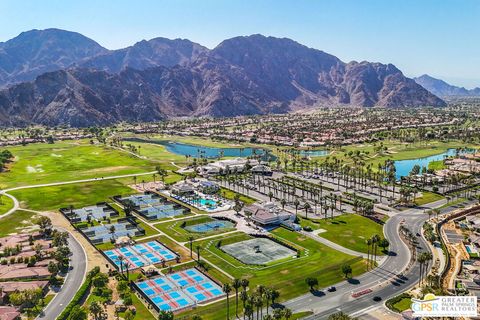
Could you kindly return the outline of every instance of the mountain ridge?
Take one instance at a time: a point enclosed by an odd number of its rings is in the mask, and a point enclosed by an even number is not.
[[[478,87],[471,89],[465,89],[467,88],[452,85],[440,79],[432,77],[427,74],[423,74],[422,76],[413,78],[416,82],[429,91],[434,94],[438,96],[445,97],[476,97],[480,96],[480,88]]]
[[[53,125],[64,124],[75,126],[104,125],[120,121],[152,121],[179,116],[212,116],[216,117],[290,112],[312,107],[341,105],[394,107],[445,106],[445,102],[405,76],[392,64],[373,63],[365,61],[345,63],[333,55],[308,47],[288,38],[267,37],[258,34],[227,39],[211,50],[184,38],[174,40],[159,38],[138,42],[132,46],[117,50],[101,50],[88,59],[84,57],[64,68],[39,75],[32,82],[21,83],[0,91],[0,125],[22,125],[37,123]]]

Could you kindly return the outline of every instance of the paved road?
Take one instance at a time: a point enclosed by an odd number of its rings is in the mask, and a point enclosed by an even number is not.
[[[71,269],[65,279],[64,284],[54,298],[37,318],[38,319],[56,319],[70,302],[83,282],[85,277],[86,269],[86,254],[80,243],[70,234],[68,240],[70,249],[72,253],[70,260]]]
[[[330,293],[326,289],[320,290],[320,294],[313,295],[309,293],[288,301],[284,305],[295,312],[302,311],[313,311],[315,314],[305,319],[325,319],[329,315],[340,311],[357,316],[362,314],[372,308],[377,308],[382,306],[385,300],[409,289],[419,281],[419,267],[418,263],[405,270],[410,260],[410,251],[399,235],[399,227],[401,222],[415,234],[421,232],[422,225],[429,218],[423,211],[443,205],[446,201],[442,200],[420,208],[409,209],[399,213],[389,219],[384,227],[385,236],[390,242],[390,249],[392,253],[386,257],[379,267],[350,281],[344,281],[336,285],[336,292]],[[418,237],[417,251],[428,251],[429,248],[422,237]],[[352,293],[359,292],[365,289],[371,289],[373,292],[357,298],[351,298]],[[383,297],[381,302],[372,301],[375,296]]]

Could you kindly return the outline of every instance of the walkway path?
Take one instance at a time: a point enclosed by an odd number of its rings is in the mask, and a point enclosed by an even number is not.
[[[360,252],[349,249],[335,243],[329,240],[315,234],[311,232],[304,231],[300,231],[300,233],[315,240],[316,241],[325,245],[331,248],[349,255],[356,256],[360,256],[366,259],[368,258],[368,254]],[[377,259],[378,263],[382,261],[386,258],[382,256],[378,256]]]

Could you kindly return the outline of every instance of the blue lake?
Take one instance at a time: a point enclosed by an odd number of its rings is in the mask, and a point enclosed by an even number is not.
[[[453,149],[448,149],[446,152],[439,154],[427,157],[414,159],[404,160],[399,160],[395,161],[396,175],[397,179],[400,179],[401,176],[408,176],[411,171],[415,165],[419,165],[420,168],[425,167],[428,169],[428,165],[430,162],[443,160],[447,157],[455,156],[457,150]],[[475,151],[474,150],[463,150],[462,153],[472,153]]]
[[[166,147],[167,151],[178,155],[189,156],[198,158],[202,157],[211,159],[220,157],[223,151],[223,157],[249,157],[255,155],[261,155],[264,161],[268,155],[269,160],[274,160],[277,158],[266,150],[259,148],[252,148],[248,147],[242,148],[237,147],[227,148],[208,147],[204,146],[186,144],[172,141],[166,141],[148,140],[133,138],[132,139],[128,139],[128,141],[144,142],[162,145]]]

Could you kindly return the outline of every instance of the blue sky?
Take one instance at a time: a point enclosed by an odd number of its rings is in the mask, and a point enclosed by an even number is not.
[[[295,0],[288,1],[274,0],[91,0],[0,0],[0,42],[5,41],[27,30],[54,27],[80,32],[110,49],[125,47],[141,40],[161,36],[169,38],[187,38],[211,48],[226,38],[257,33],[274,36],[291,38],[301,43],[335,55],[344,61],[364,60],[395,64],[408,76],[416,76],[425,73],[444,79],[454,84],[469,87],[480,86],[480,1],[476,0]]]

